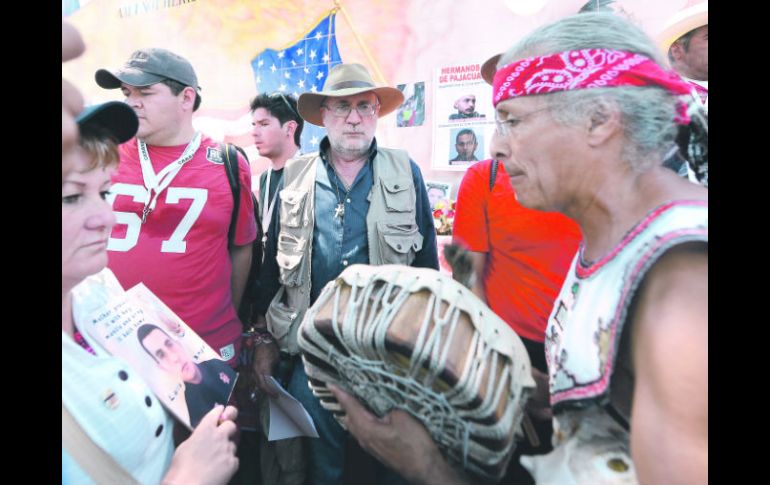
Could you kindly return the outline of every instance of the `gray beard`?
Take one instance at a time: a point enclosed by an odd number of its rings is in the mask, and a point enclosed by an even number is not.
[[[372,140],[369,141],[364,148],[360,149],[354,149],[343,147],[341,143],[334,141],[330,139],[330,145],[333,151],[337,152],[342,156],[350,160],[364,157],[368,152],[371,146]]]

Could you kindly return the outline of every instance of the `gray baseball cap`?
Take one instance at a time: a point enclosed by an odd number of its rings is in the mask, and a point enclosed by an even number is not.
[[[170,51],[160,48],[150,48],[135,51],[123,67],[115,71],[111,71],[104,69],[99,69],[95,74],[96,83],[101,87],[107,89],[115,89],[120,87],[122,83],[139,87],[152,85],[167,79],[172,79],[186,86],[193,87],[196,91],[200,90],[195,72],[191,64],[184,58]]]

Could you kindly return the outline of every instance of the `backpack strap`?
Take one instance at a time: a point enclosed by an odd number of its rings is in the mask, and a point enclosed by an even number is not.
[[[240,185],[238,163],[238,156],[237,151],[233,144],[223,144],[222,151],[224,155],[224,165],[233,196],[234,204],[231,220],[228,232],[228,247],[234,246],[235,231],[238,218],[238,214],[240,203]]]
[[[492,161],[490,173],[489,186],[490,192],[491,192],[493,188],[495,183],[498,170],[498,166],[499,162],[496,159]]]

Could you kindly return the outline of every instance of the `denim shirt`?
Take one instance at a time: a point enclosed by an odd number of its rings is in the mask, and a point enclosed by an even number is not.
[[[317,164],[315,195],[313,246],[312,258],[310,302],[314,302],[327,282],[335,278],[348,266],[354,264],[369,264],[366,218],[370,204],[367,198],[373,184],[372,156],[363,165],[347,193],[343,182],[338,178],[329,161],[322,152],[322,164]],[[344,204],[344,217],[335,217],[335,209],[340,202]]]
[[[324,286],[336,277],[350,264],[369,264],[366,218],[370,204],[368,197],[373,185],[373,161],[377,153],[376,139],[372,142],[368,159],[357,175],[346,197],[343,182],[337,178],[328,160],[329,140],[326,136],[319,145],[323,163],[317,165],[315,195],[313,247],[311,263],[311,286],[310,305],[314,303]],[[410,159],[413,180],[416,190],[416,222],[423,237],[423,248],[416,254],[411,266],[439,269],[435,229],[430,205],[421,172],[416,163]],[[272,215],[271,226],[265,250],[265,258],[260,275],[261,293],[256,304],[257,312],[263,316],[280,285],[278,264],[276,260],[277,248],[277,236],[280,230],[280,211],[275,210]],[[343,219],[333,217],[338,201],[343,201],[345,210]],[[280,189],[285,185],[282,179]]]

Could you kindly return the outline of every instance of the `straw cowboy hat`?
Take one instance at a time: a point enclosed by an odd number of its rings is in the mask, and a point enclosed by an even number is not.
[[[313,125],[323,126],[320,108],[325,97],[344,97],[372,91],[378,96],[380,105],[379,117],[385,116],[393,111],[404,102],[404,96],[400,90],[390,87],[380,87],[376,86],[370,74],[363,65],[355,63],[349,64],[338,64],[330,70],[322,92],[306,92],[300,95],[298,101],[298,111],[302,118]]]
[[[708,24],[708,3],[707,1],[684,8],[669,18],[662,30],[657,36],[657,40],[663,53],[667,54],[671,45],[683,35],[697,28]]]

